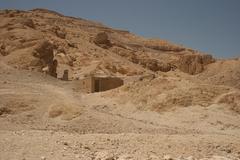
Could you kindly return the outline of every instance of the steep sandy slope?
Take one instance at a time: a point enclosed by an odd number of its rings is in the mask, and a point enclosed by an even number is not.
[[[203,81],[198,79],[194,76],[190,76],[186,74],[172,72],[172,73],[159,76],[155,78],[151,77],[146,77],[141,80],[130,83],[118,89],[106,93],[106,96],[117,97],[121,103],[132,103],[138,106],[139,109],[156,111],[161,112],[167,110],[173,110],[179,107],[198,106],[207,107],[213,104],[226,103],[234,112],[240,113],[240,93],[239,89],[227,86],[221,85],[214,85],[214,83]],[[238,80],[228,77],[233,82],[238,83]],[[230,76],[225,74],[223,75]]]
[[[103,93],[85,94],[73,90],[74,82],[64,82],[51,77],[40,74],[36,72],[22,71],[2,66],[0,80],[0,118],[1,138],[0,142],[4,148],[1,148],[1,158],[8,159],[17,159],[21,158],[32,159],[39,159],[43,156],[49,159],[70,159],[78,157],[78,159],[105,159],[111,157],[117,159],[129,157],[132,159],[163,158],[167,153],[176,158],[180,156],[187,157],[192,156],[200,158],[217,155],[232,158],[237,157],[240,146],[239,141],[239,113],[233,108],[231,104],[223,103],[218,100],[230,93],[239,91],[223,86],[197,85],[186,80],[187,75],[182,75],[182,77],[174,78],[169,75],[163,77],[159,77],[152,80],[144,79],[125,86],[121,88]],[[13,146],[17,147],[12,155],[13,150]]]
[[[96,159],[105,160],[108,158],[119,159],[162,159],[167,154],[176,159],[182,159],[192,156],[199,159],[206,157],[237,159],[239,156],[240,142],[239,138],[240,127],[239,120],[240,116],[236,109],[232,107],[231,101],[219,101],[224,97],[234,92],[240,93],[236,90],[222,86],[197,85],[192,82],[187,81],[188,75],[181,75],[177,78],[170,75],[161,76],[152,80],[146,79],[128,84],[118,89],[101,93],[87,94],[82,93],[74,89],[74,81],[66,82],[58,80],[50,76],[46,76],[37,72],[33,72],[17,70],[1,64],[0,75],[0,145],[0,159],[68,159]],[[239,106],[239,101],[235,103]]]
[[[205,82],[208,83],[220,85],[226,85],[234,87],[240,89],[240,59],[238,58],[239,59],[225,60],[220,60],[215,63],[209,65],[205,71],[197,76],[198,79],[200,79]]]

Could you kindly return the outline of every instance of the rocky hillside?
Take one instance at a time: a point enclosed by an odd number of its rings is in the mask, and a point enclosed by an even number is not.
[[[49,66],[50,74],[56,75],[61,78],[64,70],[68,69],[72,79],[77,79],[87,74],[114,75],[121,76],[142,75],[143,73],[162,72],[166,72],[177,69],[181,71],[194,75],[203,72],[208,64],[215,62],[215,60],[211,55],[203,54],[197,51],[159,39],[148,39],[137,36],[127,31],[114,29],[107,27],[102,24],[78,18],[64,16],[58,13],[44,9],[34,9],[29,11],[9,10],[2,10],[0,13],[0,56],[2,61],[15,68],[41,71],[44,67]],[[54,60],[58,65],[54,65]]]
[[[75,159],[88,160],[216,160],[240,160],[240,59],[222,60],[216,60],[210,55],[201,53],[192,49],[159,39],[147,39],[133,34],[128,31],[113,29],[98,23],[78,18],[64,16],[56,12],[43,9],[36,9],[29,11],[7,10],[0,11],[0,138],[0,160],[16,159],[27,160],[37,159],[46,160],[71,160]],[[103,92],[86,93],[79,89],[81,84],[76,80],[90,74],[122,77],[125,81],[123,86]],[[69,71],[71,81],[62,81],[64,70]],[[41,73],[46,71],[49,75]]]

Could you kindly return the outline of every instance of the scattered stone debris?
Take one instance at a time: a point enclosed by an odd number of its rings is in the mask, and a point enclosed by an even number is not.
[[[43,156],[42,155],[41,160],[47,160],[47,158]]]
[[[164,155],[163,158],[165,160],[175,160],[169,155]]]
[[[69,145],[68,142],[63,142],[63,145],[68,146]]]
[[[6,114],[11,114],[12,112],[12,110],[8,109],[10,108],[0,106],[0,116]]]

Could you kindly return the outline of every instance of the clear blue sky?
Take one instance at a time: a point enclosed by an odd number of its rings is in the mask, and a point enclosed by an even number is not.
[[[240,57],[240,0],[0,0],[0,9],[20,9],[45,8],[57,11],[63,14],[71,16],[80,17],[101,22],[111,27],[128,30],[139,35],[164,39],[196,49],[201,51],[210,53],[219,58],[229,57]]]

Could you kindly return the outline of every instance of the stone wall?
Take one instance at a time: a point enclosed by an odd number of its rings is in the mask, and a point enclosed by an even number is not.
[[[108,90],[113,89],[119,87],[123,85],[123,80],[119,78],[115,77],[107,77],[101,78],[103,77],[95,77],[94,79],[94,83],[95,87],[94,88],[95,92],[96,92],[100,91],[99,92]],[[99,85],[97,88],[97,83],[99,83]]]
[[[87,93],[99,92],[108,90],[116,88],[122,86],[124,83],[122,79],[115,77],[86,77],[88,78],[81,79],[78,84],[79,86],[79,90],[80,90]]]
[[[76,89],[79,90],[80,90],[86,93],[93,93],[94,91],[94,81],[93,77],[89,77],[82,79],[77,82],[77,86]]]

